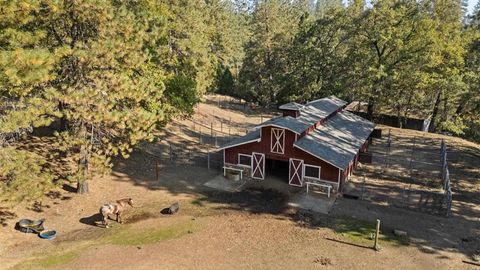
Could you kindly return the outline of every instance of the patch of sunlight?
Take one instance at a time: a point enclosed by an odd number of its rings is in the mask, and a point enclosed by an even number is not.
[[[165,227],[145,228],[140,229],[132,227],[125,228],[121,230],[112,230],[112,233],[104,237],[101,242],[109,244],[126,245],[134,245],[151,244],[166,240],[178,238],[191,233],[198,229],[198,225],[191,220],[186,222],[169,225]]]
[[[15,270],[31,269],[46,268],[60,266],[68,263],[72,261],[78,257],[79,253],[75,251],[67,251],[69,252],[60,253],[52,255],[47,256],[42,258],[30,259],[16,265],[10,269]]]
[[[375,224],[357,220],[345,219],[340,219],[335,222],[333,228],[335,233],[341,236],[346,238],[353,243],[370,246],[373,245],[375,234]],[[389,243],[396,246],[404,246],[409,245],[409,241],[408,237],[396,236],[392,234],[385,234],[380,231],[379,239],[380,243]]]

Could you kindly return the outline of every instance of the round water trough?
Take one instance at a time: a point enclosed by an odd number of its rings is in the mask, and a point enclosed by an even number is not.
[[[43,239],[54,239],[56,237],[57,233],[55,230],[46,230],[48,231],[44,231],[40,233],[39,232],[39,237]]]
[[[238,171],[229,171],[226,173],[227,179],[235,181],[239,181],[240,179],[240,172]]]

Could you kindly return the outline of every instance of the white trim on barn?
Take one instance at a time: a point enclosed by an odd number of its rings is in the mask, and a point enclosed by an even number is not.
[[[318,181],[316,180],[321,180],[321,167],[319,166],[309,164],[305,164],[304,162],[303,167],[303,179],[312,180]],[[305,175],[306,167],[309,167],[318,168],[318,178],[313,177]]]
[[[230,145],[218,148],[220,150],[222,150],[238,146],[254,142],[260,142],[261,140],[261,136],[260,138],[244,142],[233,145]]]
[[[252,161],[252,155],[245,154],[239,153],[238,152],[237,161],[237,165],[243,167],[251,168],[251,164],[249,165],[241,164],[240,161],[240,156],[246,156],[250,158],[250,164]]]
[[[286,129],[296,134],[300,135],[302,133],[300,133],[289,128],[284,126],[281,126],[273,124],[268,124],[264,125],[261,125],[256,127],[256,128],[260,128],[261,130],[261,128],[270,126],[283,129]]]

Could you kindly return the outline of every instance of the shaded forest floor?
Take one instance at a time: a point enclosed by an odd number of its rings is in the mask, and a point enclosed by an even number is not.
[[[458,151],[459,159],[451,162],[453,167],[458,163],[471,173],[467,176],[460,169],[453,172],[454,210],[453,217],[448,218],[405,209],[384,203],[338,198],[330,215],[322,215],[298,210],[287,206],[285,195],[269,190],[251,189],[236,193],[223,193],[206,188],[203,184],[220,173],[215,170],[208,170],[205,166],[187,165],[176,162],[161,162],[158,180],[155,174],[156,157],[141,151],[134,152],[129,160],[117,159],[111,174],[93,179],[90,194],[82,196],[74,194],[69,184],[55,191],[39,205],[27,209],[25,204],[12,207],[2,206],[3,227],[0,236],[0,268],[31,269],[53,268],[62,269],[255,269],[433,269],[475,269],[473,265],[464,264],[461,260],[469,259],[480,239],[477,200],[480,196],[478,171],[479,145],[440,135],[430,135],[434,138],[446,138],[454,151]],[[198,107],[194,118],[208,126],[211,108],[215,116],[225,120],[217,122],[216,129],[224,129],[227,122],[238,122],[230,128],[239,132],[262,121],[254,111],[243,112],[242,105],[219,106],[218,99],[208,99]],[[98,208],[104,203],[126,197],[134,198],[135,208],[126,210],[126,224],[119,225],[112,221],[113,228],[107,230],[95,225],[99,222]],[[53,241],[42,240],[33,234],[23,234],[14,230],[14,224],[18,218],[39,218],[46,217],[46,228],[58,230],[59,236]],[[156,144],[169,142],[199,150],[210,146],[198,143],[197,133],[181,132],[178,126],[188,120],[182,120],[159,132],[165,139]],[[374,222],[379,217],[382,221],[380,243],[382,250],[378,252],[371,250]],[[180,204],[179,214],[171,216],[162,215],[160,211],[177,200]],[[409,238],[395,237],[392,233],[393,228],[408,231]],[[394,134],[415,132],[393,129]]]

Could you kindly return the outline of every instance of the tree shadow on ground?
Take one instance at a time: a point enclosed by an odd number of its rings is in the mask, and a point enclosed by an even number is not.
[[[13,212],[4,207],[0,207],[0,225],[3,227],[9,226],[8,225],[7,221],[12,219],[17,218],[17,215]]]

